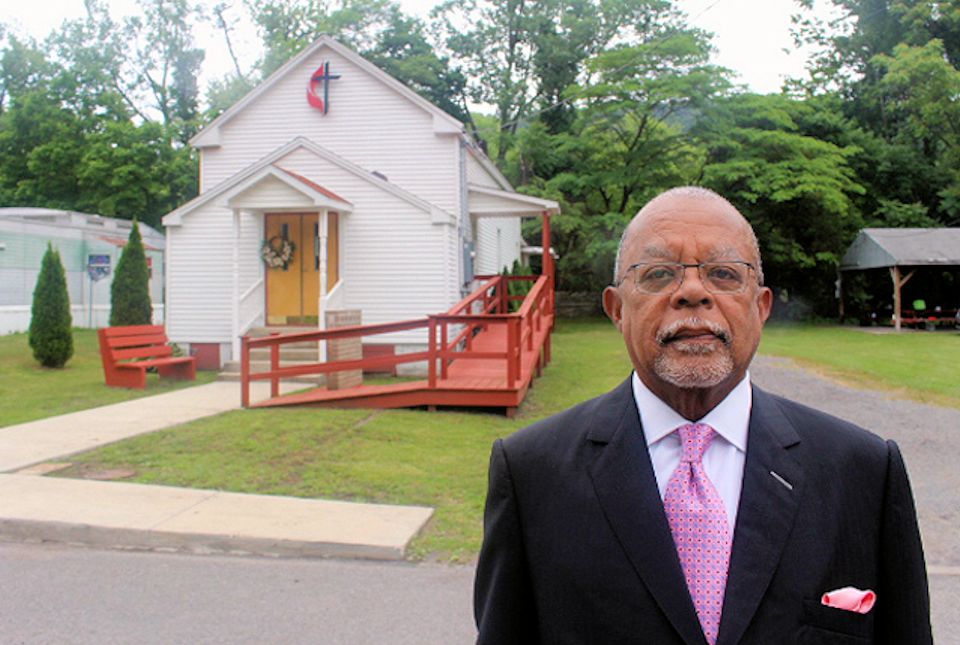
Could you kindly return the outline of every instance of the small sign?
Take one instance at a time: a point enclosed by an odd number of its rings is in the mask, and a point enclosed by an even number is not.
[[[87,271],[91,280],[96,282],[110,275],[111,269],[111,259],[110,255],[88,254]]]
[[[340,78],[340,75],[332,75],[330,72],[330,62],[325,62],[312,74],[308,83],[307,94],[307,99],[309,104],[320,111],[324,114],[328,114],[329,102],[329,82]],[[322,92],[322,99],[320,95]]]

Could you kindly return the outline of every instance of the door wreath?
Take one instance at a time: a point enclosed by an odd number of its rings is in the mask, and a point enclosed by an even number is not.
[[[261,256],[266,265],[270,268],[278,268],[287,269],[294,256],[295,246],[293,242],[281,236],[277,235],[266,240],[263,244],[261,250]]]

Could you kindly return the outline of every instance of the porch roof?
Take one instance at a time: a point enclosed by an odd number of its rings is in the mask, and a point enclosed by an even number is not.
[[[231,208],[244,208],[260,210],[285,210],[289,208],[329,208],[344,212],[352,212],[352,204],[324,187],[301,176],[274,165],[269,165],[240,182],[224,193],[222,197],[226,205]]]
[[[469,201],[469,211],[472,216],[483,217],[538,217],[545,213],[549,215],[555,215],[560,213],[560,208],[558,202],[478,185],[470,183],[468,187]]]

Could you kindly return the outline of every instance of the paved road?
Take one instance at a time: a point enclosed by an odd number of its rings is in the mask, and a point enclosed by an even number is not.
[[[5,591],[0,596],[0,641],[6,644],[51,645],[123,644],[260,645],[266,643],[326,645],[450,645],[470,643],[475,637],[471,614],[472,567],[353,561],[279,559],[108,551],[50,545],[0,544],[0,577]]]

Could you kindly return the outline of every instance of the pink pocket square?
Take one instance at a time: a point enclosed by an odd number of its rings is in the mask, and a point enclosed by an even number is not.
[[[876,598],[875,592],[868,590],[861,590],[854,587],[846,587],[830,591],[824,594],[821,601],[823,605],[835,608],[854,612],[864,614],[868,613],[874,605]]]

